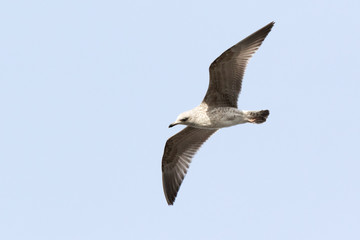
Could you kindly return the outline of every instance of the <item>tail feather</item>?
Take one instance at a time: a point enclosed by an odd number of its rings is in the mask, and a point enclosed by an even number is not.
[[[249,122],[255,123],[259,124],[265,122],[270,113],[269,110],[262,110],[260,111],[250,111],[249,114]]]

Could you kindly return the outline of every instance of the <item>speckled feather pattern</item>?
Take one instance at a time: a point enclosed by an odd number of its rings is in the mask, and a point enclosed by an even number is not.
[[[203,101],[198,107],[180,114],[174,123],[170,124],[169,128],[178,124],[186,125],[187,127],[167,140],[162,160],[162,176],[164,193],[168,204],[172,205],[174,202],[180,187],[189,167],[193,157],[206,140],[219,129],[245,123],[261,123],[265,122],[269,114],[269,110],[253,111],[246,111],[237,109],[237,102],[239,94],[241,90],[242,80],[248,61],[255,52],[261,45],[275,23],[272,22],[249,36],[224,52],[211,64],[209,69],[210,75],[210,80],[208,89]]]

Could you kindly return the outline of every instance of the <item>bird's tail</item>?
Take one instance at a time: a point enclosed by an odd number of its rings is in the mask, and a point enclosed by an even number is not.
[[[265,122],[270,113],[269,110],[263,110],[259,111],[249,111],[248,114],[248,121],[252,123],[256,123],[259,124]]]

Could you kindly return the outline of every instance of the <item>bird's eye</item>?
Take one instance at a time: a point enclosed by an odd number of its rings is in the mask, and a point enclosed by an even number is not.
[[[186,121],[190,118],[187,117],[182,119],[179,121],[184,122]]]

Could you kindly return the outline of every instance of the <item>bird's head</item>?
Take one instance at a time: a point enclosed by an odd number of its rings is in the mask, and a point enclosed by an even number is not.
[[[190,123],[191,117],[189,112],[183,112],[185,113],[181,113],[177,118],[175,122],[169,125],[169,129],[170,128],[174,126],[179,124],[186,125],[190,125]]]

